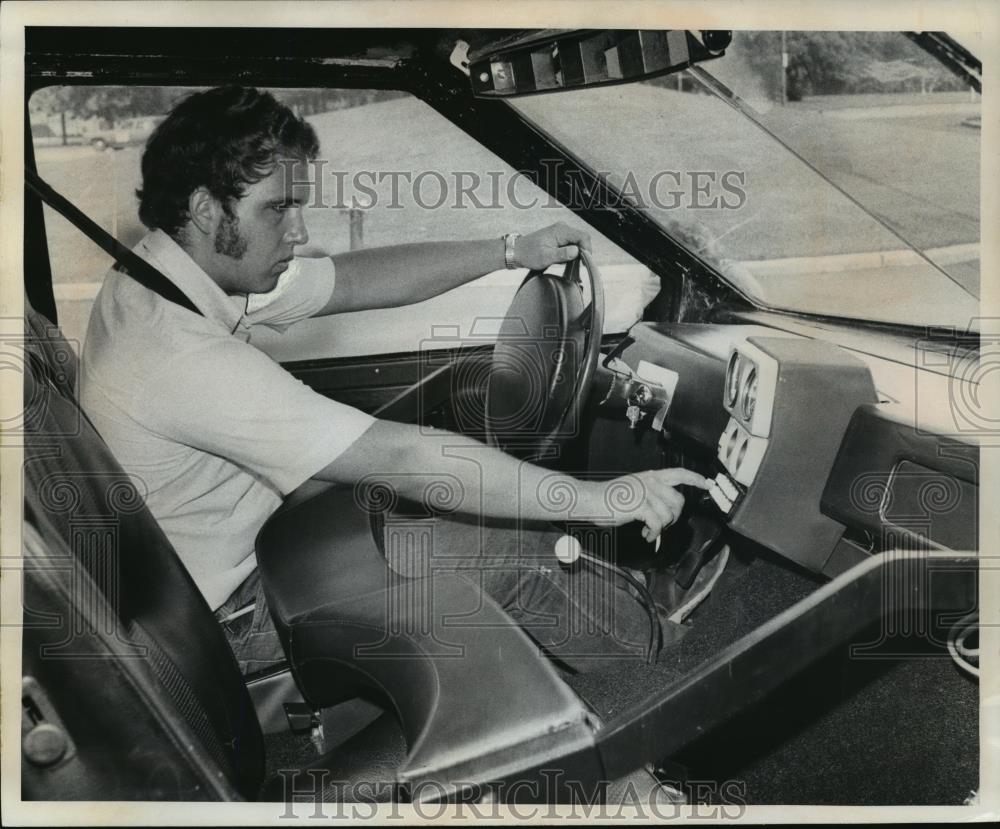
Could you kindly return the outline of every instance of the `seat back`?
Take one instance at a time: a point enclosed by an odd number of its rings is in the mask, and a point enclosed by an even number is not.
[[[24,395],[25,460],[24,465],[25,535],[39,541],[26,559],[44,568],[46,556],[67,557],[72,578],[56,583],[36,573],[26,579],[26,591],[72,591],[66,602],[71,617],[58,621],[56,635],[30,636],[26,617],[25,666],[46,673],[50,690],[100,677],[101,707],[135,711],[135,697],[150,696],[134,726],[137,737],[148,732],[148,718],[159,719],[158,728],[166,734],[175,724],[174,749],[181,754],[210,757],[206,768],[219,779],[200,789],[206,797],[225,797],[227,788],[246,798],[256,797],[264,774],[264,746],[259,724],[234,657],[213,614],[144,502],[142,481],[124,471],[77,404],[75,389],[76,357],[56,328],[29,307],[26,311]],[[118,756],[121,765],[140,761],[144,746],[138,745]],[[123,796],[109,791],[78,791],[70,796],[97,799]],[[46,799],[60,799],[59,791],[39,792]],[[184,736],[193,734],[199,745],[185,745]],[[95,637],[102,643],[95,652]]]

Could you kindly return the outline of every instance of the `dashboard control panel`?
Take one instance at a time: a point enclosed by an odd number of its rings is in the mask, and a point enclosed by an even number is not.
[[[638,421],[646,429],[655,422],[668,440],[679,439],[705,447],[714,456],[715,472],[708,496],[732,530],[814,572],[823,572],[845,530],[845,524],[823,509],[823,494],[855,413],[878,402],[869,363],[837,344],[759,325],[727,325],[680,323],[648,323],[629,330],[633,342],[622,351],[621,358],[634,373],[642,363],[669,368],[677,376],[667,404]]]
[[[868,367],[848,352],[827,342],[800,338],[749,337],[731,344],[719,401],[729,418],[717,442],[718,473],[708,494],[734,530],[813,570],[821,570],[843,533],[843,525],[820,512],[822,491],[851,418],[859,406],[876,402],[876,394]]]
[[[912,367],[893,342],[863,330],[839,333],[837,343],[755,323],[646,323],[634,325],[619,356],[632,373],[645,363],[671,369],[676,379],[667,407],[647,409],[630,444],[643,449],[643,431],[655,426],[684,453],[700,461],[698,468],[713,480],[707,499],[732,530],[815,572],[837,572],[853,559],[845,548],[864,550],[843,537],[849,527],[852,540],[868,534],[879,545],[915,538],[957,550],[977,549],[979,448],[956,424],[954,407],[916,403],[948,400],[959,380],[935,368]],[[601,446],[608,468],[620,469],[621,441],[610,452]],[[879,497],[859,496],[860,483],[875,482],[865,490]],[[629,461],[640,467],[644,459],[630,456]]]

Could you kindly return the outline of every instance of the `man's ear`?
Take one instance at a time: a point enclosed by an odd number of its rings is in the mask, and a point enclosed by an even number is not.
[[[218,200],[204,187],[199,187],[193,191],[189,197],[188,213],[191,224],[199,231],[207,236],[212,235],[218,226],[222,213],[222,207]]]

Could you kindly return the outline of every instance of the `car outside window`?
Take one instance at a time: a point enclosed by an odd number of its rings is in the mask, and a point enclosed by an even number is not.
[[[312,255],[334,254],[354,248],[423,241],[498,238],[506,232],[528,232],[558,221],[581,224],[577,217],[417,98],[403,92],[367,90],[274,90],[270,90],[315,126],[322,152],[313,169],[311,198],[304,214],[311,241],[301,253]],[[137,217],[135,189],[140,185],[139,165],[144,141],[176,101],[193,90],[189,88],[52,87],[36,92],[30,103],[36,160],[40,175],[126,245],[133,246],[145,232]],[[286,360],[411,351],[456,345],[456,337],[476,343],[491,341],[524,272],[502,270],[418,306],[356,313],[302,322],[280,335],[267,333],[256,341],[277,359]],[[63,331],[78,347],[85,336],[89,309],[111,260],[61,216],[44,208],[57,307]],[[607,280],[606,334],[626,331],[659,290],[660,280],[605,237],[593,232],[595,259]]]
[[[969,326],[979,314],[979,203],[980,95],[899,32],[737,32],[725,55],[686,72],[623,87],[598,87],[516,99],[513,104],[543,131],[572,147],[671,234],[760,305],[803,313],[924,326]],[[752,111],[753,119],[740,112],[733,100]],[[736,97],[719,94],[716,79]]]

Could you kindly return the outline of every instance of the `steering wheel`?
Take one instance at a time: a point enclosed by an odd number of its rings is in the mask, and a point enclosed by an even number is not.
[[[580,433],[582,411],[599,356],[604,314],[604,294],[599,272],[587,251],[581,250],[578,258],[568,262],[561,277],[535,270],[529,273],[517,291],[500,328],[493,353],[486,394],[485,433],[488,443],[521,458],[538,458]],[[580,274],[581,260],[589,277],[590,302],[585,304],[584,287]]]

